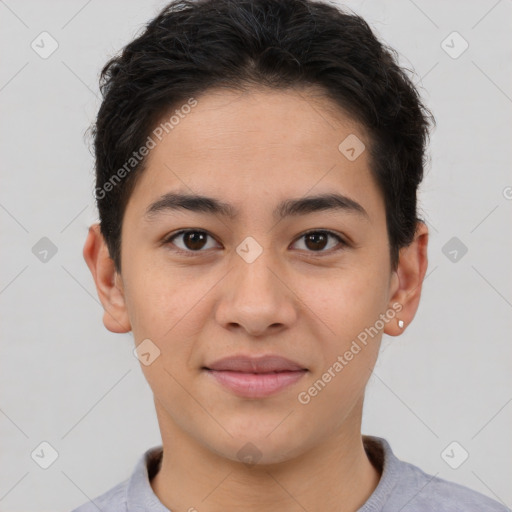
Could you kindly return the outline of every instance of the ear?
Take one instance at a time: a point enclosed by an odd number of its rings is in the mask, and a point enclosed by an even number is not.
[[[428,264],[427,250],[428,242],[428,227],[421,221],[417,223],[415,235],[412,243],[408,246],[401,249],[399,255],[399,262],[397,268],[393,273],[391,280],[391,297],[389,305],[396,312],[396,316],[392,321],[387,323],[384,332],[389,335],[394,336],[400,335],[413,319],[418,308],[420,299],[423,281],[425,276]],[[399,328],[398,321],[400,320],[404,322],[403,328]]]
[[[83,256],[93,276],[99,298],[104,308],[103,323],[108,330],[115,333],[125,333],[130,331],[131,327],[126,308],[121,275],[116,271],[114,263],[110,256],[108,248],[104,239],[101,233],[99,224],[95,224],[90,226],[88,234],[83,250]]]

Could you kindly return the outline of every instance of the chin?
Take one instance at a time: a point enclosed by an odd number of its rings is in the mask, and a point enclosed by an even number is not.
[[[226,435],[221,438],[206,443],[212,451],[223,457],[236,462],[242,462],[249,467],[276,464],[288,461],[303,454],[311,442],[307,432],[298,425],[291,422],[285,426],[281,423],[285,415],[281,414],[277,420],[272,415],[265,420],[252,418],[238,421],[234,424],[225,424],[227,430],[231,433],[233,437]]]

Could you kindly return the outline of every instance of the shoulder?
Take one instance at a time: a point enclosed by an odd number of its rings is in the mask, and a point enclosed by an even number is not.
[[[403,508],[403,512],[436,512],[440,511],[447,512],[511,512],[506,506],[474,490],[454,482],[426,473],[415,465],[401,461],[401,477],[397,483],[395,491],[398,500]]]
[[[411,510],[429,511],[460,512],[509,512],[511,511],[500,503],[468,487],[429,474],[414,465],[403,462],[404,484],[410,488],[403,493],[410,498],[410,506],[404,508],[403,512]]]
[[[127,491],[129,479],[127,479],[104,493],[73,510],[72,512],[98,512],[99,509],[103,512],[127,512]]]
[[[158,469],[162,454],[162,446],[157,446],[149,449],[140,457],[130,477],[115,486],[106,492],[76,508],[72,512],[122,512],[126,512],[134,510],[159,511],[167,512],[167,510],[159,501],[153,492],[150,483],[152,477]]]
[[[485,495],[464,486],[425,472],[417,466],[399,459],[394,453],[386,439],[374,436],[363,436],[365,449],[371,461],[381,472],[381,478],[377,487],[372,495],[359,512],[482,512],[512,512],[505,505]]]

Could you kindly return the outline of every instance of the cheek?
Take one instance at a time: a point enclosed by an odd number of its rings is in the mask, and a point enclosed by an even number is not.
[[[356,404],[361,399],[378,357],[381,338],[381,329],[374,328],[385,308],[385,293],[377,292],[379,281],[373,281],[372,286],[360,287],[361,282],[354,279],[355,290],[347,280],[339,286],[335,297],[321,299],[324,306],[322,313],[323,318],[333,331],[328,337],[320,336],[318,340],[321,354],[307,384],[302,388],[304,400],[310,400],[309,408],[317,414],[331,417],[332,421],[325,422],[334,429],[343,422]]]
[[[382,271],[382,267],[375,266],[375,271],[371,271],[372,267],[368,265],[365,269],[361,268],[354,271],[339,273],[337,279],[325,283],[324,292],[316,291],[316,303],[312,307],[325,324],[329,326],[331,332],[326,336],[318,336],[322,354],[311,381],[318,384],[314,387],[321,389],[321,396],[318,405],[322,402],[325,406],[337,404],[332,412],[336,415],[348,410],[362,394],[378,356],[383,326],[379,316],[386,311],[388,296],[388,276]]]
[[[181,382],[189,371],[196,371],[198,363],[198,352],[197,343],[212,308],[208,295],[218,279],[213,276],[198,277],[183,269],[164,269],[156,264],[145,266],[139,272],[134,264],[127,267],[127,284],[125,292],[126,303],[136,345],[149,338],[159,350],[159,357],[152,366],[142,367],[150,384],[154,381],[156,386],[163,380],[173,379],[165,373],[166,369]]]
[[[152,261],[138,265],[135,259],[126,267],[126,276],[125,297],[128,314],[132,323],[132,328],[136,340],[148,337],[158,340],[165,338],[167,333],[181,328],[181,319],[194,314],[194,306],[207,289],[206,284],[197,279],[187,278],[187,274],[179,269],[163,268],[161,264]]]
[[[134,278],[128,281],[126,300],[136,345],[149,338],[156,347],[157,358],[149,365],[141,364],[141,368],[156,397],[170,403],[181,403],[185,398],[180,384],[188,379],[188,373],[193,370],[195,342],[198,327],[203,322],[200,318],[205,313],[203,304],[200,299],[208,289],[208,283],[198,284],[196,280],[179,278],[178,273],[161,272],[154,267],[143,272],[133,272],[129,275]]]
[[[388,276],[382,271],[382,267],[375,266],[372,272],[372,265],[350,269],[343,269],[322,279],[314,278],[306,282],[301,295],[310,299],[304,300],[331,331],[329,338],[335,341],[336,349],[353,339],[366,328],[374,325],[380,314],[384,312],[388,301]]]

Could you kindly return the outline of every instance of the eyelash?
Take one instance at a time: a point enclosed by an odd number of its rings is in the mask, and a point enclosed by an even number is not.
[[[328,255],[344,249],[350,245],[338,234],[329,230],[314,229],[306,232],[300,235],[296,240],[297,241],[305,237],[310,234],[316,234],[320,233],[325,234],[336,239],[341,247],[337,248],[332,248],[327,251],[323,250],[317,251],[306,251],[315,257],[320,257],[324,254]],[[198,229],[185,229],[172,234],[163,240],[163,245],[173,244],[172,241],[181,235],[192,233],[197,233],[204,234],[213,238],[215,238],[206,231]],[[174,246],[173,251],[179,254],[182,254],[189,257],[193,257],[202,252],[206,252],[206,250],[198,250],[196,251],[179,249]]]

